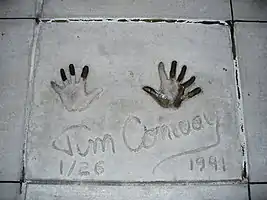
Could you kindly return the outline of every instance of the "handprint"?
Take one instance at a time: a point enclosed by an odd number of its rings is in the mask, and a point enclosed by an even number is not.
[[[100,96],[104,89],[100,88],[94,89],[90,91],[87,91],[87,85],[86,80],[89,72],[89,68],[88,66],[84,66],[82,70],[81,77],[77,78],[75,73],[75,69],[73,64],[69,64],[69,80],[67,77],[64,69],[61,68],[60,71],[61,78],[63,82],[63,86],[59,85],[55,81],[51,81],[51,86],[54,90],[59,96],[64,106],[69,112],[78,111],[82,111],[86,109],[90,104],[91,103]]]
[[[196,78],[193,75],[190,79],[183,83],[182,82],[184,78],[187,68],[185,65],[182,68],[180,74],[179,73],[177,80],[176,77],[176,73],[177,61],[172,61],[170,73],[170,78],[168,78],[165,69],[164,65],[161,61],[158,66],[158,70],[160,81],[160,89],[156,90],[149,86],[144,86],[143,89],[146,92],[161,106],[165,108],[173,107],[178,108],[179,108],[181,104],[184,100],[189,99],[193,97],[202,92],[202,88],[198,87],[186,93],[185,92],[186,89],[193,84]]]

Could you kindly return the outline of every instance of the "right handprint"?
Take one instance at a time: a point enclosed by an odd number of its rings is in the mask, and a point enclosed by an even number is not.
[[[143,89],[146,92],[161,106],[165,108],[169,108],[173,107],[175,108],[179,108],[183,101],[187,99],[189,99],[197,95],[202,92],[202,88],[198,87],[188,92],[186,91],[188,87],[192,85],[197,77],[193,76],[188,80],[184,82],[182,82],[184,78],[187,68],[184,64],[176,80],[176,75],[177,61],[172,61],[171,68],[169,76],[169,79],[168,77],[165,70],[164,64],[161,61],[158,66],[158,70],[160,81],[160,86],[159,90],[156,90],[149,86],[144,86]]]

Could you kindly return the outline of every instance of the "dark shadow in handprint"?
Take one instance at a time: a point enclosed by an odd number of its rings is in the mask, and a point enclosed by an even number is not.
[[[66,74],[64,69],[60,69],[60,72],[61,78],[63,82],[63,86],[58,84],[54,81],[51,81],[51,86],[54,90],[59,96],[64,106],[69,112],[78,111],[82,111],[86,109],[90,104],[102,94],[103,90],[102,88],[92,89],[94,90],[88,91],[87,88],[87,82],[86,82],[89,72],[89,68],[88,66],[84,66],[80,77],[77,79],[74,66],[75,65],[71,64],[69,66],[69,78],[67,78]]]
[[[176,80],[176,75],[177,61],[172,61],[171,67],[170,74],[169,73],[170,78],[168,78],[165,69],[163,62],[160,62],[158,66],[158,70],[160,81],[160,89],[156,90],[149,86],[144,86],[143,89],[146,92],[161,106],[165,108],[176,107],[174,108],[179,108],[181,104],[184,100],[189,99],[197,95],[202,92],[202,88],[198,87],[186,93],[185,92],[186,89],[193,84],[196,78],[197,77],[193,76],[188,80],[182,83],[183,80],[187,69],[188,68],[184,65],[181,70]]]

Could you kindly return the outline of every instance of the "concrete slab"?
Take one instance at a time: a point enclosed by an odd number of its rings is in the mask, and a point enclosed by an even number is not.
[[[24,141],[24,106],[26,95],[29,64],[30,47],[33,31],[33,20],[0,20],[0,25],[1,29],[0,36],[0,64],[1,62],[0,71],[1,69],[0,78],[0,138],[0,181],[12,181],[19,180],[20,176],[22,149]]]
[[[22,199],[21,195],[20,194],[20,184],[18,183],[0,183],[0,200],[17,200]]]
[[[27,192],[27,196],[26,200],[59,200],[63,199],[69,200],[73,199],[82,200],[89,199],[100,200],[104,199],[115,200],[122,200],[126,199],[133,200],[137,199],[150,200],[160,200],[164,199],[167,200],[182,199],[193,200],[197,199],[202,200],[210,199],[227,200],[248,200],[247,187],[245,186],[226,186],[228,185],[220,186],[153,186],[107,186],[65,185],[29,185]]]
[[[1,0],[0,3],[0,18],[10,18],[29,17],[34,17],[35,15],[35,9],[36,1],[38,0],[18,0],[20,1],[14,0]]]
[[[232,0],[233,5],[234,17],[235,19],[246,20],[267,20],[267,1],[261,0]]]
[[[251,181],[267,181],[267,131],[266,133],[267,125],[267,98],[266,100],[267,93],[265,89],[267,85],[266,77],[267,73],[267,65],[266,67],[267,59],[267,24],[245,23],[236,24],[236,37],[238,52],[238,59],[240,68],[243,94],[244,100],[244,109],[246,129],[248,136],[250,168],[250,177]]]
[[[219,19],[223,20],[230,19],[230,0],[204,0],[200,1],[190,0],[170,0],[166,1],[156,0],[151,1],[129,0],[123,0],[125,1],[117,0],[109,1],[105,0],[91,1],[77,0],[74,5],[73,0],[66,0],[62,1],[58,0],[54,1],[48,0],[44,0],[44,5],[43,16],[46,17],[99,17],[103,18],[108,17],[141,17],[164,18],[182,18],[205,19]]]
[[[267,188],[267,184],[254,184],[256,185],[251,185],[251,200],[266,200],[267,198],[267,193],[266,195]]]
[[[37,53],[33,95],[34,99],[31,114],[28,146],[27,179],[98,180],[145,181],[168,180],[166,181],[194,180],[241,179],[241,155],[235,104],[236,100],[230,39],[228,27],[221,25],[151,23],[84,22],[82,23],[72,22],[70,23],[41,23]],[[203,92],[183,102],[180,108],[163,108],[141,88],[148,85],[157,89],[159,85],[158,64],[162,61],[169,73],[171,63],[174,59],[178,61],[177,74],[185,63],[188,67],[184,82],[192,76],[196,76],[196,82],[186,92],[198,87],[202,88]],[[162,86],[166,95],[171,98],[178,91],[176,81],[165,80],[162,63],[160,67]],[[77,83],[84,65],[89,65],[89,74],[87,80]],[[74,64],[77,78],[69,77],[69,63]],[[60,68],[65,68],[66,76],[72,83],[67,81],[61,82]],[[61,69],[61,75],[65,81],[65,76]],[[83,87],[86,82],[86,93]],[[86,66],[82,76],[86,74]]]

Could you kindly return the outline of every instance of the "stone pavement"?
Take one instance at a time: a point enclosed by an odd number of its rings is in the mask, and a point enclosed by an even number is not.
[[[260,0],[203,0],[199,1],[189,0],[148,1],[128,0],[123,1],[47,0],[0,1],[0,157],[0,200],[103,199],[119,199],[172,200],[176,199],[193,200],[262,200],[267,199],[267,93],[264,88],[267,84],[265,77],[267,73],[267,2]]]

